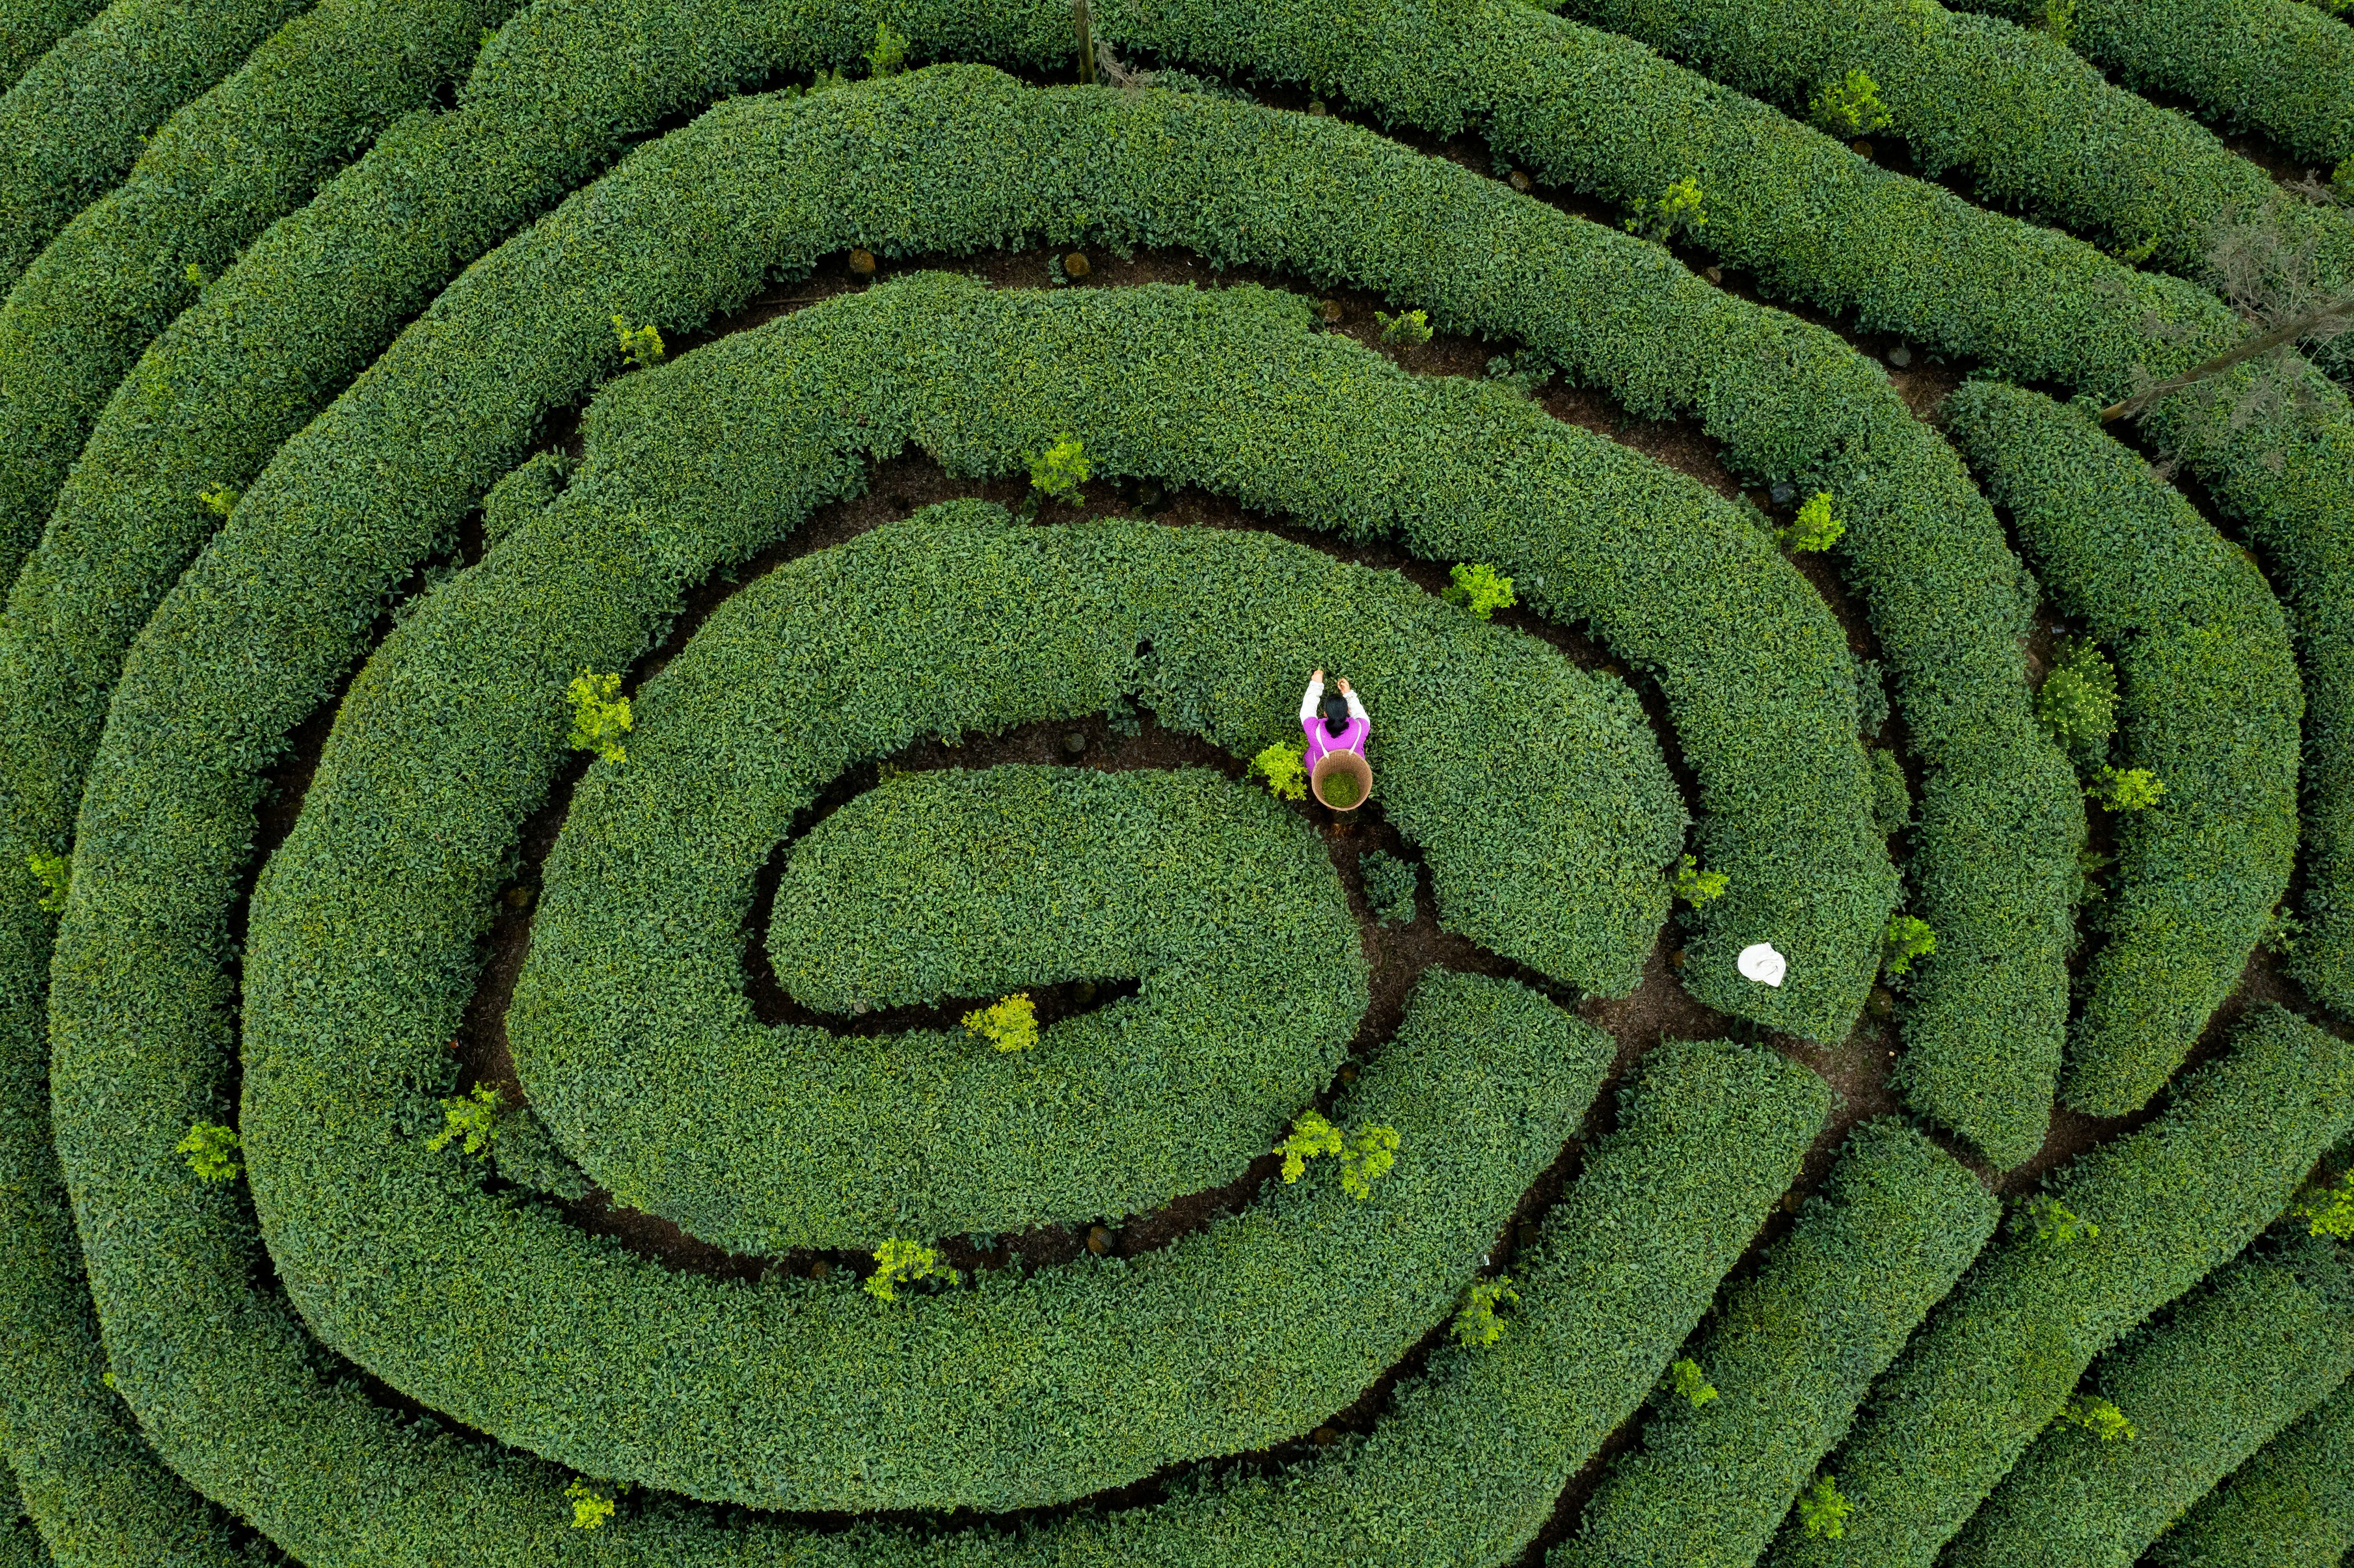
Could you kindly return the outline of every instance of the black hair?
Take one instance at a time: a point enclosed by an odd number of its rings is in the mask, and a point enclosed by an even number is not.
[[[1338,693],[1327,693],[1321,699],[1320,711],[1329,735],[1337,737],[1344,732],[1350,721],[1351,716],[1346,698]]]

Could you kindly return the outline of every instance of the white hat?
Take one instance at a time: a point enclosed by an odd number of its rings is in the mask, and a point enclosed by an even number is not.
[[[1744,978],[1776,988],[1782,984],[1787,969],[1787,959],[1769,943],[1761,942],[1744,948],[1736,958],[1736,969]]]

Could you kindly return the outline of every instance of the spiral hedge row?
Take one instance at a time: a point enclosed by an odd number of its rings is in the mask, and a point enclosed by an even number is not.
[[[1787,1522],[1765,1561],[1776,1565],[1930,1563],[2052,1420],[2095,1355],[2238,1252],[2276,1216],[2323,1151],[2354,1124],[2354,1046],[2277,1008],[2253,1012],[2226,1056],[2179,1078],[2159,1120],[2080,1157],[2051,1182],[2047,1196],[2095,1232],[2041,1223],[2028,1210],[1940,1305],[1872,1392],[1851,1432],[1829,1463],[1856,1512],[1837,1542]]]
[[[1953,1544],[1950,1556],[1956,1564],[2102,1563],[2128,1568],[2164,1529],[2249,1455],[2338,1387],[2354,1367],[2354,1296],[2341,1262],[2327,1247],[2308,1247],[2300,1259],[2238,1262],[2219,1272],[2162,1326],[2110,1352],[2087,1378],[2086,1387],[2118,1408],[2133,1429],[2130,1438],[2107,1438],[2084,1425],[2062,1422],[2047,1428]]]
[[[1753,1563],[1817,1466],[1840,1438],[1871,1382],[1885,1370],[1925,1314],[1951,1288],[1995,1228],[2000,1206],[1962,1167],[1920,1135],[1889,1119],[1860,1128],[1788,1235],[1776,1245],[1755,1276],[1734,1285],[1691,1350],[1716,1397],[1699,1404],[1667,1394],[1644,1429],[1641,1449],[1615,1462],[1585,1508],[1576,1536],[1547,1557],[1552,1568],[1591,1568],[1636,1563]]]
[[[2121,685],[2118,750],[2125,763],[2154,769],[2168,792],[2158,808],[2126,815],[2118,823],[2119,890],[2097,916],[2105,938],[2093,959],[2063,1091],[2070,1104],[2093,1114],[2116,1115],[2144,1104],[2182,1062],[2218,1005],[2232,991],[2289,881],[2297,838],[2296,755],[2304,703],[2281,609],[2252,559],[2227,541],[2137,455],[2103,436],[2092,421],[2034,394],[1990,381],[1961,388],[1944,409],[1949,429],[1994,501],[2009,509],[2022,546],[2060,609],[2115,652]]]
[[[906,234],[908,247],[938,249],[1053,220],[1065,203],[1099,214],[1150,200],[1129,234],[1371,281],[1399,275],[1443,307],[1457,294],[1494,330],[1517,332],[1621,388],[1642,408],[1693,402],[1741,444],[1761,443],[1756,464],[1781,472],[1819,449],[1849,501],[1851,535],[1872,540],[1872,604],[1916,737],[1942,767],[1924,803],[1921,912],[1948,936],[1945,958],[1916,1000],[1921,1094],[1932,1110],[2009,1160],[2023,1157],[2043,1123],[2041,1086],[2057,1066],[2076,802],[2059,758],[2029,721],[2013,637],[2022,600],[2016,565],[1950,455],[1918,430],[1886,388],[1819,334],[1811,349],[1792,342],[1792,323],[1762,320],[1677,271],[1662,276],[1654,249],[1528,211],[1483,181],[1451,179],[1341,128],[1278,124],[1207,101],[1153,108],[1234,161],[1208,164],[1202,185],[1170,190],[1162,157],[1107,189],[1032,194],[1054,162],[1012,166],[991,189],[1013,212],[974,211],[970,182],[945,189],[941,227]],[[15,753],[27,759],[25,794],[57,798],[27,838],[55,846],[77,758],[94,737],[114,651],[208,524],[194,495],[247,471],[235,448],[269,438],[256,406],[302,409],[262,381],[292,380],[283,346],[319,339],[299,325],[339,280],[282,264],[264,247],[208,291],[196,315],[238,326],[215,348],[220,326],[184,321],[148,354],[142,375],[209,384],[215,395],[188,405],[186,446],[118,406],[120,471],[144,476],[136,486],[106,480],[92,460],[117,448],[105,420],[17,594],[10,622],[49,647],[90,642],[64,671],[27,675]],[[1258,214],[1233,207],[1248,184],[1217,175],[1309,154],[1302,134],[1334,151],[1310,164],[1378,183],[1428,208],[1437,235],[1479,224],[1456,255],[1432,254],[1367,218],[1359,194],[1334,190],[1319,207],[1329,221],[1289,227],[1306,191],[1273,190]],[[1595,341],[1582,327],[1597,313],[1616,323],[1627,307],[1610,285],[1631,282],[1709,335],[1699,347],[1755,336],[1756,359],[1688,352],[1673,381],[1650,350],[1677,331]],[[1573,309],[1533,313],[1518,268],[1496,275],[1492,259],[1543,244],[1567,253],[1548,277],[1606,262],[1610,274],[1576,281]],[[113,575],[107,619],[96,627],[45,607],[52,581],[94,570]],[[581,367],[545,395],[559,403],[613,354],[571,313],[532,354],[571,343]],[[648,319],[695,321],[723,301],[702,290],[648,295]],[[98,524],[154,486],[191,498],[157,513],[141,502],[139,531]],[[1780,368],[1801,351],[1845,396],[1794,392]],[[1797,397],[1824,404],[1795,447],[1784,423],[1760,419]],[[327,223],[316,205],[269,237],[295,251],[302,226]],[[380,150],[334,185],[361,203]],[[1099,132],[1104,106],[1074,106],[1073,136]],[[326,359],[301,375],[307,386],[333,386],[338,366]],[[1988,1090],[1998,1061],[2025,1081],[2016,1089]],[[1829,1033],[1831,1018],[1783,1012],[1782,1020]],[[414,246],[412,224],[384,229],[386,245]],[[372,288],[394,257],[374,251]],[[277,352],[261,359],[239,345],[266,342]],[[1935,532],[1917,526],[1924,515],[1951,518]],[[1053,117],[1054,100],[1022,107]],[[890,150],[912,155],[913,133]]]
[[[1092,806],[1066,787],[983,835],[959,822],[956,851],[918,822],[832,837],[841,812],[800,843],[779,887],[766,948],[784,989],[822,1012],[1013,991],[1025,973],[1047,980],[1141,978],[1145,995],[1094,1016],[1061,1051],[1034,1053],[1019,1075],[937,1038],[866,1058],[757,1024],[740,993],[738,938],[768,847],[832,778],[917,737],[1104,712],[1134,690],[1161,719],[1246,758],[1259,749],[1290,663],[1327,659],[1395,694],[1373,751],[1390,818],[1421,843],[1444,922],[1585,991],[1629,991],[1666,912],[1659,868],[1679,847],[1681,808],[1639,712],[1624,689],[1578,676],[1542,645],[1300,546],[1143,527],[1006,536],[980,523],[832,550],[736,597],[649,696],[631,768],[591,780],[575,801],[509,1016],[509,1034],[532,1101],[610,1191],[743,1253],[879,1243],[886,1204],[847,1198],[911,1134],[957,1151],[935,1182],[892,1172],[897,1227],[927,1234],[1026,1229],[1073,1211],[1128,1214],[1205,1186],[1278,1137],[1334,1068],[1366,1001],[1337,887],[1320,908],[1302,891],[1257,892],[1278,860],[1195,828],[1126,826],[1107,784]],[[1029,843],[1073,868],[1059,890],[1023,860],[967,857]],[[1177,836],[1201,848],[1182,882],[1160,842]],[[1500,723],[1487,694],[1513,691],[1522,716]],[[1000,608],[1009,589],[1039,608],[1022,615]],[[1096,863],[1124,845],[1132,872]],[[1257,620],[1247,646],[1220,631]],[[693,1169],[668,1152],[692,1137]],[[681,886],[713,891],[679,907]]]
[[[2150,1560],[2168,1568],[2253,1568],[2260,1563],[2288,1568],[2326,1568],[2354,1546],[2354,1487],[2349,1486],[2348,1443],[2354,1438],[2354,1387],[2345,1384],[2239,1467],[2225,1482],[2184,1514],[2152,1548]]]
[[[208,3],[117,0],[39,57],[0,97],[0,281],[13,284],[31,260],[74,215],[115,185],[140,156],[149,132],[233,71],[281,25],[304,8],[300,0],[212,0]]]
[[[0,309],[0,557],[10,578],[39,538],[61,483],[113,390],[153,339],[274,221],[307,203],[321,182],[398,116],[424,109],[471,64],[482,30],[506,18],[512,0],[419,6],[372,0],[323,0],[263,42],[236,72],[155,130],[128,177],[79,213],[29,264]]]
[[[26,69],[58,43],[104,8],[99,0],[22,0],[0,12],[0,84],[13,86]]]
[[[2296,157],[2329,168],[2354,155],[2354,41],[2343,21],[2299,0],[2082,0],[2073,10],[2070,43],[2086,58],[2136,90],[2184,98],[2228,131],[2258,130]],[[2031,27],[2046,19],[2042,8],[2021,0],[1971,0],[1966,8],[1986,11]]]
[[[2149,421],[2254,558],[2076,411],[1986,379],[1926,419],[1839,334],[1731,294],[1666,250],[1340,120],[1244,102],[1271,82],[1495,152],[1622,209],[1696,181],[1699,243],[1778,292],[2000,376],[2105,398],[2243,337],[2199,289],[1869,165],[1836,141],[1615,36],[1501,0],[1105,0],[1106,89],[1034,89],[1074,48],[1060,0],[663,7],[602,0],[213,14],[124,2],[53,48],[7,96],[22,277],[0,308],[0,420],[19,575],[0,628],[0,1437],[37,1533],[0,1531],[0,1553],[80,1563],[1559,1563],[2063,1561],[2330,1559],[2347,1297],[2307,1176],[2354,1125],[2354,1058],[2338,1027],[2259,1005],[2213,1055],[2212,1021],[2263,935],[2315,1001],[2345,1008],[2346,405],[2309,366],[2295,438],[2181,402]],[[2195,126],[2088,78],[2052,41],[1929,8],[1915,37],[1868,8],[1609,15],[1796,112],[1817,80],[1869,58],[1924,158],[1976,166],[1988,194],[2115,240],[2150,214],[2191,227],[2265,189]],[[1824,604],[1766,514],[1550,414],[1519,377],[1445,378],[1348,340],[1296,285],[1362,290],[1608,395],[1629,418],[1691,418],[1738,482],[1831,502],[1844,601]],[[638,369],[638,327],[680,344],[847,249],[947,265],[1035,245],[1262,268],[1278,285],[1020,291],[941,271],[893,278]],[[2116,760],[2162,775],[2090,915],[2081,784],[2036,713],[2026,641],[2054,617],[2107,646],[2124,680]],[[1275,799],[1243,765],[1288,737],[1301,672],[1350,673],[1374,704],[1370,828]],[[1142,710],[1178,768],[901,766],[909,748]],[[953,502],[872,526],[874,468],[915,453],[998,497],[1058,441],[1093,465],[1080,504]],[[1367,832],[1430,873],[1435,920],[1361,927],[1341,885]],[[1002,1054],[955,1020],[1000,993],[1080,980],[1134,983]],[[1507,625],[1346,558],[1490,565],[1518,591]],[[635,711],[625,749],[576,767],[568,683],[614,670]],[[1240,529],[1097,516],[1114,492],[1227,497]],[[2051,134],[2005,141],[1977,67],[2022,70]],[[1358,1152],[1270,1176],[1269,1144],[1328,1118]],[[2143,1431],[2122,1450],[2062,1418],[2071,1399],[2114,1398]],[[0,8],[5,48],[79,25],[31,3]],[[2051,1118],[2063,1045],[2071,1106],[2139,1118],[2119,1135]],[[1997,1229],[1999,1169],[2057,1168]],[[238,1133],[227,1181],[186,1156],[209,1123]],[[881,1289],[926,1245],[966,1270]],[[80,125],[58,106],[101,82],[122,107]],[[2087,179],[2077,154],[2108,133],[2123,183]],[[1828,1139],[1832,1107],[1861,1091],[1877,1118]],[[1734,957],[1766,940],[1788,963],[1774,984]],[[1559,1499],[1616,1430],[1592,1496]],[[199,26],[209,53],[133,48]],[[2078,930],[2096,942],[2069,1023]]]
[[[2265,171],[2230,154],[2206,128],[2113,86],[2062,43],[2002,20],[1926,5],[1821,0],[1793,6],[1752,0],[1667,7],[1619,0],[1567,0],[1567,9],[1585,21],[1631,35],[1803,120],[1819,93],[1860,69],[1876,85],[1889,124],[1926,174],[1966,173],[1988,201],[2020,209],[2202,283],[2214,228],[2229,216],[2249,220],[2278,203]],[[2274,217],[2290,241],[2311,247],[2317,282],[2332,288],[2354,269],[2354,218],[2329,207],[2279,204]]]
[[[1837,141],[1667,62],[1630,41],[1569,24],[1513,0],[1406,0],[1365,17],[1320,0],[1269,8],[1235,0],[1120,9],[1120,37],[1182,58],[1310,83],[1441,136],[1471,128],[1542,178],[1626,206],[1651,201],[1679,180],[1693,179],[1705,194],[1706,245],[1773,291],[1949,354],[1967,355],[2015,381],[2048,382],[2105,400],[2130,393],[2137,369],[2159,376],[2188,367],[2246,337],[2249,330],[2219,302],[2181,281],[2136,271],[2080,242],[1972,206],[1937,187],[1878,170]],[[2313,401],[2310,423],[2286,442],[2232,411],[2254,374],[2244,367],[2216,378],[2213,402],[2161,404],[2147,425],[2268,555],[2296,631],[2306,690],[2305,910],[2313,933],[2295,963],[2302,983],[2341,1013],[2354,1009],[2354,417],[2342,392],[2308,368],[2297,384]]]

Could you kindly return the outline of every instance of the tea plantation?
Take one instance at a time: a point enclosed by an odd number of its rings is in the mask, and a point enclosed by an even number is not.
[[[2354,1545],[2354,14],[2341,0],[0,0],[0,1568],[2341,1568]],[[1370,797],[1328,793],[1300,708],[1310,670],[1346,679],[1369,713]]]

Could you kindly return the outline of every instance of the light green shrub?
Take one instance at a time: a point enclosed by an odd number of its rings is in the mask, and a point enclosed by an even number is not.
[[[952,1284],[961,1281],[961,1273],[940,1263],[936,1249],[907,1239],[888,1239],[874,1254],[875,1268],[862,1284],[865,1292],[882,1302],[892,1303],[898,1299],[896,1288],[900,1284],[917,1282],[927,1278],[940,1277]]]
[[[1253,756],[1246,770],[1248,775],[1263,779],[1276,799],[1298,801],[1305,800],[1308,794],[1308,775],[1304,764],[1304,746],[1295,743],[1275,742]]]
[[[1512,580],[1485,563],[1458,563],[1450,569],[1451,584],[1443,596],[1450,602],[1465,606],[1478,620],[1490,620],[1495,609],[1511,607],[1518,602],[1513,594]]]
[[[1867,134],[1888,127],[1892,119],[1870,74],[1860,68],[1848,71],[1844,77],[1826,84],[1816,95],[1810,105],[1810,117],[1814,123],[1834,135],[1852,137]]]
[[[1034,1047],[1039,1035],[1034,1005],[1027,993],[1017,993],[1004,997],[987,1007],[966,1012],[960,1021],[968,1032],[987,1041],[994,1049],[1002,1053],[1026,1051]]]
[[[1463,1304],[1452,1321],[1450,1334],[1457,1342],[1468,1347],[1483,1348],[1494,1345],[1505,1333],[1506,1324],[1497,1308],[1519,1304],[1521,1298],[1509,1276],[1500,1276],[1474,1281],[1468,1290]]]
[[[1092,464],[1081,439],[1065,433],[1030,460],[1029,473],[1034,495],[1044,500],[1077,503],[1081,487],[1092,475]]]
[[[573,749],[595,751],[602,761],[617,765],[625,761],[628,754],[620,737],[633,728],[630,699],[619,695],[620,678],[617,673],[598,673],[584,668],[567,685],[566,695],[574,707],[568,743]]]
[[[1694,239],[1706,226],[1705,196],[1696,178],[1688,175],[1670,184],[1654,198],[1638,202],[1621,225],[1626,231],[1658,244]]]
[[[197,1121],[175,1147],[175,1151],[186,1156],[189,1168],[203,1182],[214,1183],[233,1180],[243,1169],[234,1157],[241,1143],[236,1132],[228,1127]]]
[[[2086,639],[2063,639],[2054,666],[2037,692],[2036,715],[2086,771],[2092,770],[2105,758],[2116,725],[2117,683],[2115,669],[2096,643]]]

